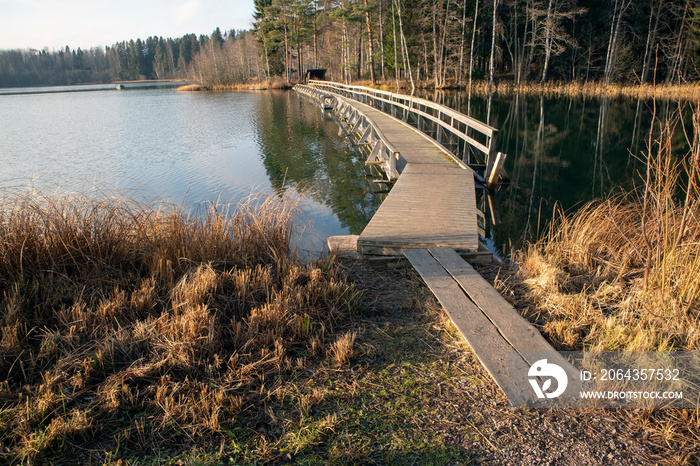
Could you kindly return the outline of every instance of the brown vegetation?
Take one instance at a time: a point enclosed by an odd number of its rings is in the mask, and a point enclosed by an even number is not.
[[[279,90],[290,89],[293,87],[291,83],[277,79],[276,80],[258,81],[254,80],[245,83],[231,84],[204,85],[202,84],[191,84],[178,87],[177,91],[185,92],[208,91],[235,91],[258,90]]]
[[[700,230],[698,222],[700,218],[700,109],[696,106],[684,128],[690,148],[688,153],[680,156],[674,154],[672,137],[676,126],[685,124],[678,115],[649,132],[645,157],[647,172],[642,174],[644,185],[638,192],[618,194],[602,200],[592,202],[570,215],[558,211],[546,237],[533,245],[518,258],[519,272],[500,283],[509,288],[523,314],[542,326],[543,333],[559,348],[572,350],[693,351],[700,349]],[[697,446],[700,441],[700,410],[666,410],[636,410],[630,422],[659,443],[675,449],[666,459],[671,464],[696,464],[699,459]]]
[[[294,206],[277,200],[252,201],[233,209],[212,205],[203,217],[188,216],[174,208],[146,208],[124,199],[27,195],[1,201],[0,208],[0,375],[0,463],[102,461],[138,455],[169,456],[186,450],[199,442],[215,446],[242,430],[256,429],[249,437],[249,449],[261,448],[281,434],[265,427],[274,421],[267,404],[294,399],[296,377],[326,356],[343,365],[352,356],[353,334],[329,340],[328,334],[353,313],[355,292],[332,263],[301,263],[290,248]]]
[[[211,90],[211,87],[198,84],[189,84],[187,85],[179,86],[176,90],[180,92],[195,92],[200,91]]]
[[[522,93],[535,95],[576,97],[580,96],[587,97],[628,97],[646,99],[654,99],[687,100],[693,102],[700,101],[700,84],[696,83],[676,84],[662,84],[658,85],[646,84],[606,84],[599,82],[571,83],[548,83],[544,84],[530,83],[518,86],[508,82],[499,84],[495,88],[496,92],[509,93]],[[479,83],[475,91],[482,93],[488,93],[488,83]]]
[[[700,350],[700,329],[697,320],[700,303],[700,169],[700,142],[698,138],[700,110],[695,106],[692,119],[685,128],[690,150],[680,158],[674,153],[672,137],[677,125],[683,124],[679,116],[650,133],[647,142],[647,172],[643,174],[645,186],[637,192],[618,195],[588,204],[570,216],[559,212],[544,239],[531,247],[519,259],[525,294],[534,299],[535,307],[530,313],[536,320],[545,322],[544,331],[558,346],[574,349],[601,350]]]
[[[558,97],[565,96],[571,98],[579,97],[594,98],[606,97],[613,98],[622,97],[639,98],[647,100],[657,99],[696,102],[700,101],[700,83],[670,84],[653,85],[649,84],[606,84],[599,82],[571,83],[559,82],[516,84],[511,79],[503,79],[490,86],[487,80],[474,81],[470,88],[465,84],[448,83],[438,89],[445,90],[471,90],[472,94],[483,95],[494,93],[507,95],[517,93],[539,96]],[[365,81],[353,81],[353,85],[363,86],[397,93],[396,81],[379,81],[375,84]],[[416,89],[435,89],[434,82],[430,81],[415,82]],[[400,88],[397,92],[406,93],[410,93],[411,83],[399,81]]]

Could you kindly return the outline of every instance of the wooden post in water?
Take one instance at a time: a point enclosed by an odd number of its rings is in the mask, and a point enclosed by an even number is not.
[[[499,151],[496,156],[490,172],[487,172],[486,175],[488,176],[486,185],[488,189],[492,189],[498,182],[501,172],[502,172],[504,163],[507,155]]]

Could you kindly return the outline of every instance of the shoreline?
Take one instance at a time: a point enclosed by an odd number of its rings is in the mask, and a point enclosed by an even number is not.
[[[215,212],[200,221],[172,212],[90,198],[24,198],[13,204],[18,210],[0,223],[6,242],[0,255],[0,305],[11,310],[3,320],[6,380],[0,384],[0,395],[8,407],[7,431],[0,459],[56,462],[71,456],[88,462],[149,461],[163,456],[191,463],[256,460],[268,462],[314,459],[319,463],[348,461],[388,464],[436,461],[445,464],[487,460],[499,463],[547,463],[576,458],[581,464],[595,464],[614,457],[619,464],[655,463],[673,451],[662,439],[666,428],[677,428],[681,411],[514,410],[450,322],[440,304],[413,270],[375,270],[366,259],[330,255],[303,266],[289,249],[290,206],[275,203],[262,210],[243,205],[234,223]],[[480,266],[477,271],[493,285],[503,282],[501,266]],[[693,414],[673,441],[689,438],[698,420]],[[520,296],[515,307],[523,314],[536,303],[536,296]]]
[[[649,99],[655,98],[700,101],[700,83],[672,84],[638,84],[634,85],[624,84],[605,84],[598,82],[575,83],[555,82],[542,84],[538,83],[528,83],[517,85],[505,80],[490,85],[485,81],[474,81],[472,85],[472,93],[479,95],[499,94],[508,95],[516,94],[531,95],[542,95],[548,97],[581,97],[594,98],[607,97],[612,98],[623,97]],[[440,92],[468,92],[468,84],[457,85],[453,84],[436,88],[432,82],[421,82],[416,84],[416,90]],[[367,80],[365,81],[354,81],[352,85],[369,87],[375,89],[395,92],[397,88],[395,81],[379,81],[374,84]],[[406,94],[410,93],[411,85],[407,82],[400,82],[399,92]]]
[[[176,90],[179,92],[195,92],[212,91],[216,92],[239,91],[256,91],[279,90],[289,90],[293,88],[293,84],[286,82],[279,82],[275,81],[271,82],[267,81],[260,82],[222,85],[209,85],[197,83],[194,83],[178,87]]]

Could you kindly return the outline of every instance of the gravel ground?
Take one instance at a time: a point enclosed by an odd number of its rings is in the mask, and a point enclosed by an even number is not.
[[[509,407],[505,396],[478,362],[468,346],[454,331],[439,304],[417,275],[410,269],[378,271],[370,268],[366,261],[339,258],[364,297],[366,309],[373,309],[359,318],[365,330],[358,337],[358,342],[371,350],[357,361],[358,382],[361,386],[371,373],[376,373],[379,362],[396,359],[396,350],[383,335],[391,336],[392,341],[404,335],[409,343],[405,349],[408,360],[421,362],[404,366],[402,371],[422,371],[411,376],[420,377],[426,387],[434,386],[434,393],[418,397],[415,413],[428,413],[403,421],[430,436],[438,436],[443,443],[459,452],[457,464],[478,463],[490,464],[555,465],[641,464],[682,463],[682,459],[674,458],[671,447],[666,447],[637,421],[639,413],[622,410],[552,410],[516,409]],[[378,434],[377,454],[367,458],[378,464],[386,464],[386,452],[382,453],[383,434]],[[445,364],[447,369],[441,373],[426,371],[423,362],[432,358]],[[423,464],[426,457],[412,459],[410,454],[395,457],[397,463]]]

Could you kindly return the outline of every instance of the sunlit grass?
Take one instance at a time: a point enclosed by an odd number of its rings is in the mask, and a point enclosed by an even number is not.
[[[498,80],[490,86],[487,80],[474,80],[470,87],[466,79],[462,83],[450,82],[442,89],[453,89],[468,90],[477,95],[488,95],[492,93],[507,94],[520,93],[540,96],[559,97],[565,96],[570,98],[583,97],[594,98],[607,97],[611,98],[622,97],[649,99],[688,100],[694,102],[700,100],[700,83],[665,84],[622,84],[616,83],[606,84],[594,81],[582,82],[527,82],[515,85],[511,77]],[[396,81],[387,79],[383,81],[379,80],[373,85],[370,80],[354,81],[352,85],[371,87],[386,91],[397,92]],[[415,83],[417,89],[434,89],[434,81],[421,81]],[[411,86],[409,82],[399,81],[400,93],[410,93]]]
[[[204,215],[194,216],[169,206],[148,207],[123,198],[42,195],[34,193],[5,199],[0,204],[0,406],[0,462],[42,463],[70,458],[93,458],[96,451],[106,453],[105,459],[144,455],[176,454],[202,441],[213,444],[230,440],[241,429],[272,422],[268,403],[292,399],[296,390],[295,379],[313,361],[329,357],[344,365],[352,354],[354,335],[330,339],[326,335],[353,312],[355,292],[332,263],[302,263],[291,248],[295,203],[274,198],[254,200],[235,206],[211,205]],[[246,451],[264,450],[265,441],[280,435],[261,430],[246,442]]]
[[[569,216],[558,211],[546,237],[529,249],[519,260],[527,292],[536,304],[532,312],[546,323],[544,330],[555,343],[567,348],[598,350],[700,350],[700,325],[697,320],[700,309],[700,190],[698,127],[700,111],[695,107],[692,121],[686,129],[690,150],[680,159],[672,153],[671,137],[681,121],[677,118],[665,122],[648,137],[644,159],[649,170],[641,174],[645,185],[637,191],[591,202]]]
[[[198,84],[189,84],[187,85],[180,86],[175,90],[182,92],[193,92],[200,91],[211,90],[211,87]]]

